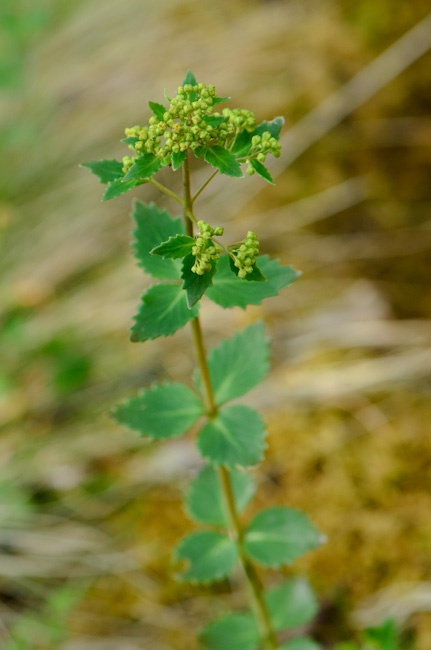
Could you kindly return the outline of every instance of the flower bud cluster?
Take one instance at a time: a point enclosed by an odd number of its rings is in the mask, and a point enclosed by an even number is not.
[[[271,136],[270,132],[266,131],[259,135],[254,135],[252,138],[252,147],[248,155],[248,158],[256,158],[260,163],[264,163],[268,154],[272,154],[276,158],[280,157],[281,149],[281,145],[277,138]],[[247,169],[247,172],[250,176],[256,172],[250,165]]]
[[[195,244],[192,249],[192,253],[195,257],[195,262],[191,269],[192,271],[198,275],[202,275],[207,271],[211,270],[211,261],[219,258],[221,250],[220,246],[212,242],[211,239],[214,236],[221,236],[223,233],[223,228],[219,227],[214,228],[202,220],[197,222],[199,233],[195,239]]]
[[[257,256],[259,255],[259,243],[257,235],[253,231],[248,231],[245,240],[240,244],[238,248],[231,250],[231,251],[235,257],[234,264],[237,269],[238,267],[238,276],[243,279],[249,274],[252,273],[254,265],[255,265]]]
[[[222,115],[229,119],[229,123],[233,124],[237,130],[245,130],[250,133],[254,131],[256,127],[256,120],[255,116],[252,112],[245,109],[233,109],[225,108]]]

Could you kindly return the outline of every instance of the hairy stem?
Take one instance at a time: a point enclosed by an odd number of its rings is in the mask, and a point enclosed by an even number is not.
[[[230,534],[237,544],[240,560],[246,579],[250,595],[251,602],[255,616],[259,626],[261,639],[265,650],[277,650],[278,646],[276,635],[272,627],[267,607],[264,599],[263,588],[256,568],[245,552],[243,542],[243,530],[237,509],[230,475],[226,468],[222,466],[218,468],[219,481],[227,510],[230,526]],[[199,367],[205,392],[207,414],[211,419],[217,415],[218,409],[215,400],[208,367],[205,346],[199,317],[195,317],[191,322],[194,343]],[[183,208],[187,234],[193,237],[193,224],[196,220],[193,214],[193,204],[190,186],[190,171],[187,157],[183,166],[184,191]]]

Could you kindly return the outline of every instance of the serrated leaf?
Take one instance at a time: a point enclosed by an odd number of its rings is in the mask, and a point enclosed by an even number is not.
[[[175,259],[182,258],[189,254],[192,248],[195,244],[195,238],[185,235],[170,236],[168,241],[162,243],[151,250],[151,254],[155,254],[165,258],[170,258]]]
[[[269,121],[264,121],[257,126],[253,135],[261,135],[265,132],[270,132],[271,136],[278,139],[281,129],[285,122],[285,117],[279,116],[268,122]]]
[[[184,258],[182,267],[181,278],[184,280],[182,288],[186,292],[187,304],[190,310],[201,298],[207,289],[212,285],[212,281],[215,273],[217,264],[216,260],[211,260],[211,269],[200,275],[196,274],[191,270],[195,262],[195,256],[192,253]]]
[[[184,79],[182,83],[183,86],[187,84],[192,85],[192,86],[197,85],[197,82],[195,77],[193,73],[189,70],[188,70]]]
[[[183,434],[193,425],[204,412],[204,406],[192,390],[183,384],[175,383],[157,386],[143,391],[137,396],[116,407],[111,416],[121,424],[137,432],[141,435],[150,437],[154,439],[165,439],[175,437]]]
[[[121,140],[121,142],[127,145],[132,145],[132,146],[140,139],[136,136],[129,136]]]
[[[252,141],[253,134],[245,130],[241,130],[235,140],[234,144],[231,151],[235,156],[237,158],[241,158],[246,156],[251,149]]]
[[[167,110],[165,106],[159,103],[155,102],[149,101],[149,105],[150,109],[155,117],[159,120],[162,121],[164,120],[164,115]]]
[[[185,151],[181,152],[173,152],[172,155],[172,169],[175,171],[179,169],[182,165],[185,160],[187,155]]]
[[[232,273],[228,255],[222,255],[219,259],[217,273],[214,278],[213,286],[207,290],[207,296],[223,308],[241,307],[245,309],[248,304],[259,305],[266,298],[276,296],[282,288],[287,287],[300,276],[300,272],[295,271],[291,266],[281,266],[277,260],[271,259],[265,255],[257,258],[257,264],[266,278],[266,282],[245,282]]]
[[[241,278],[241,280],[257,282],[263,282],[267,280],[267,279],[263,274],[257,265],[258,264],[254,264],[252,272],[247,274],[245,278]],[[229,256],[229,261],[231,270],[235,275],[239,277],[239,269],[235,265],[233,260],[231,256]]]
[[[265,600],[268,608],[273,628],[277,631],[288,629],[304,625],[309,622],[316,616],[318,609],[318,605],[314,593],[309,584],[305,579],[299,578],[295,578],[280,584],[269,590],[265,596]]]
[[[280,650],[322,650],[322,647],[309,637],[298,637],[293,639],[292,639],[280,646]]]
[[[278,568],[283,565],[292,563],[296,558],[323,544],[324,538],[314,526],[306,515],[300,511],[281,506],[266,509],[256,515],[245,531],[244,542],[244,548],[250,557],[264,566]]]
[[[198,314],[198,307],[188,308],[185,295],[180,286],[175,284],[161,284],[152,287],[145,293],[131,329],[131,341],[136,342],[141,342],[161,336],[170,336]]]
[[[223,465],[227,467],[243,466],[243,467],[255,465],[262,459],[265,447],[265,429],[264,424],[259,414],[251,408],[241,405],[235,405],[222,410],[214,419],[209,421],[200,432],[197,444],[202,455],[215,465]]]
[[[213,100],[213,105],[214,105],[225,102],[231,99],[231,97],[223,97],[225,98],[218,97],[214,97]]]
[[[159,256],[150,254],[153,249],[170,238],[180,234],[184,235],[184,225],[182,219],[171,217],[166,210],[161,210],[153,203],[147,204],[137,201],[133,205],[132,216],[136,226],[132,233],[134,238],[133,246],[138,265],[155,278],[170,280],[179,280],[180,276],[181,264],[173,260],[165,260]]]
[[[207,124],[213,127],[217,127],[226,122],[227,118],[223,116],[211,115],[203,115],[202,118],[206,123]]]
[[[268,371],[269,367],[269,347],[264,328],[263,323],[256,323],[239,332],[229,339],[222,342],[209,353],[208,360],[208,366],[216,403],[219,405],[243,395],[260,383]]]
[[[163,162],[153,154],[145,153],[140,155],[128,171],[124,178],[124,182],[131,180],[136,180],[147,179],[149,178],[163,167]]]
[[[260,642],[258,629],[254,620],[250,614],[232,614],[220,619],[212,622],[200,633],[199,638],[202,645],[205,650],[227,650],[227,648],[237,650],[257,650]]]
[[[175,552],[175,558],[178,560],[185,560],[189,563],[187,567],[179,576],[181,579],[193,582],[208,583],[222,579],[230,573],[237,561],[238,557],[237,547],[234,541],[220,533],[205,531],[193,533],[184,538],[179,544]]]
[[[255,159],[251,159],[250,158],[249,163],[254,170],[255,170],[257,174],[263,178],[268,182],[274,185],[276,185],[275,184],[269,172],[265,166],[257,160]]]
[[[107,184],[105,192],[102,198],[102,201],[106,201],[119,196],[125,193],[131,189],[138,186],[146,183],[148,181],[128,181],[124,182],[121,178],[119,178]]]
[[[233,177],[241,177],[243,176],[241,168],[234,155],[222,146],[216,145],[212,147],[205,148],[204,153],[204,158],[207,163],[216,168],[223,174]]]
[[[80,166],[85,168],[98,177],[101,183],[105,184],[115,180],[124,176],[123,167],[123,163],[116,160],[107,160],[103,160],[84,163]]]
[[[186,497],[186,507],[189,514],[194,520],[203,523],[223,526],[227,527],[229,523],[224,501],[224,497],[221,491],[219,477],[214,467],[207,465],[200,472],[190,485]],[[256,488],[255,483],[249,475],[235,470],[229,471],[237,512],[242,512],[253,496]]]

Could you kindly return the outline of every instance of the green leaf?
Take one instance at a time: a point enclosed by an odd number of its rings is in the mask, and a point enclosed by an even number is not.
[[[269,367],[269,346],[265,334],[263,323],[257,323],[236,334],[228,340],[223,341],[209,353],[208,365],[216,403],[219,405],[243,395],[260,383],[268,371]]]
[[[156,255],[151,254],[152,250],[169,239],[179,234],[184,234],[184,226],[181,218],[172,218],[166,210],[159,210],[154,203],[147,204],[137,201],[133,205],[132,216],[136,226],[132,233],[134,238],[133,246],[138,265],[155,278],[171,280],[179,280],[181,267],[180,263],[173,260],[165,260]]]
[[[181,152],[173,152],[172,155],[172,169],[175,171],[179,169],[182,165],[185,160],[187,155],[185,151]]]
[[[121,142],[127,145],[132,145],[132,146],[140,139],[136,136],[129,136],[121,140]]]
[[[202,118],[207,124],[213,127],[217,127],[226,122],[227,118],[223,116],[211,115],[203,115]]]
[[[187,568],[179,575],[181,579],[193,582],[208,583],[222,579],[230,573],[237,561],[238,557],[237,547],[234,541],[222,534],[208,531],[199,531],[191,534],[185,537],[179,544],[175,552],[175,558],[178,560],[186,560],[188,564]]]
[[[262,458],[265,447],[265,431],[264,424],[257,412],[247,406],[235,405],[222,410],[214,419],[209,421],[200,432],[198,439],[198,447],[203,456],[216,465],[223,465],[228,467],[241,466],[249,466],[257,464]]]
[[[166,107],[160,103],[149,101],[149,106],[153,114],[158,120],[163,121],[164,119],[164,115],[167,111]]]
[[[197,85],[197,82],[194,75],[193,74],[190,70],[188,70],[184,79],[182,83],[183,86],[187,84],[194,86]]]
[[[257,160],[255,159],[251,159],[250,158],[249,163],[254,170],[255,170],[257,174],[263,178],[268,182],[274,185],[276,185],[275,184],[269,172],[265,166]]]
[[[207,292],[207,296],[223,308],[231,308],[237,306],[245,309],[248,304],[259,305],[264,299],[278,295],[280,289],[289,285],[300,276],[299,272],[294,270],[291,266],[281,266],[277,260],[271,259],[267,256],[259,256],[257,262],[259,267],[267,279],[267,282],[245,282],[231,272],[228,254],[219,257],[217,274],[214,278],[213,285]]]
[[[281,129],[285,122],[284,117],[279,116],[270,121],[264,121],[257,126],[253,135],[261,135],[265,132],[270,132],[271,136],[278,139]]]
[[[149,178],[163,167],[163,162],[153,154],[144,153],[137,159],[124,177],[124,181],[147,179]]]
[[[181,276],[184,281],[182,287],[183,290],[185,290],[187,298],[187,304],[190,309],[198,302],[205,292],[212,284],[213,277],[216,271],[217,261],[215,260],[211,260],[211,269],[207,271],[202,275],[198,275],[191,270],[195,262],[195,257],[192,253],[184,257]]]
[[[256,264],[254,264],[252,272],[247,274],[245,278],[241,278],[241,280],[263,282],[267,280],[267,279]],[[231,270],[237,277],[239,274],[239,269],[235,265],[233,259],[229,255],[229,261]]]
[[[241,177],[243,176],[241,168],[234,155],[222,146],[216,145],[212,147],[205,148],[204,154],[204,158],[207,163],[216,168],[223,174],[233,177]]]
[[[184,257],[190,253],[192,248],[195,244],[195,238],[185,235],[170,236],[168,241],[162,243],[151,250],[151,254],[155,254],[165,258],[171,258],[176,259]]]
[[[315,641],[308,637],[298,637],[293,639],[292,639],[280,646],[280,650],[321,650],[321,646],[315,642]]]
[[[324,538],[314,526],[306,515],[300,511],[281,506],[266,509],[256,515],[245,531],[244,544],[246,551],[250,557],[264,566],[278,568],[283,565],[292,563],[296,558],[323,544]]]
[[[125,193],[131,189],[147,182],[148,181],[139,181],[135,180],[127,181],[123,181],[122,178],[120,178],[108,183],[104,194],[101,201],[106,201],[119,196]]]
[[[88,169],[99,178],[100,182],[105,184],[115,180],[124,176],[123,167],[123,163],[116,160],[107,160],[103,160],[84,163],[80,166]]]
[[[232,614],[211,623],[200,633],[199,638],[202,645],[205,650],[227,650],[227,648],[237,650],[257,650],[260,644],[259,633],[255,622],[253,618],[250,614]]]
[[[234,144],[231,151],[235,156],[237,158],[241,158],[246,156],[251,148],[252,142],[252,138],[253,134],[245,130],[241,130],[235,140]]]
[[[279,631],[304,625],[309,622],[316,616],[318,609],[318,605],[313,591],[306,580],[301,578],[294,578],[276,586],[268,591],[265,598],[273,627],[276,631]]]
[[[175,284],[160,284],[150,288],[144,295],[133,325],[131,331],[131,340],[134,342],[141,342],[161,336],[169,336],[173,334],[198,314],[198,308],[189,309],[186,301],[186,297],[180,286]]]
[[[396,650],[397,646],[397,632],[395,624],[392,619],[387,619],[383,624],[377,627],[367,629],[364,636],[366,641],[370,641],[377,644],[381,650]]]
[[[231,99],[231,97],[223,97],[225,98],[218,97],[214,97],[213,100],[213,105],[214,105],[225,102]]]
[[[229,522],[224,503],[224,497],[221,491],[219,478],[214,467],[207,465],[200,472],[190,485],[186,497],[186,506],[188,514],[197,522],[223,526],[227,527]],[[253,496],[256,488],[255,483],[249,475],[235,470],[229,470],[237,512],[242,512]]]
[[[143,436],[148,436],[154,439],[164,439],[179,436],[186,432],[204,412],[204,406],[192,390],[183,384],[174,383],[157,386],[143,391],[138,395],[119,405],[113,410],[112,417],[119,423],[137,432]]]

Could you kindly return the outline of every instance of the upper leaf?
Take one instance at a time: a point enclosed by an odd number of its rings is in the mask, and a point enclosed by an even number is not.
[[[268,591],[265,598],[273,627],[277,631],[293,628],[308,623],[316,616],[318,609],[317,602],[313,591],[306,580],[299,578],[294,578],[278,585]]]
[[[251,159],[250,158],[249,163],[254,170],[255,170],[257,174],[263,178],[268,182],[274,185],[275,184],[269,172],[265,166],[262,163],[255,159]]]
[[[185,537],[178,545],[175,552],[175,558],[178,560],[185,560],[189,563],[187,567],[179,576],[181,579],[195,582],[207,583],[222,579],[230,573],[237,561],[238,557],[237,547],[234,541],[222,534],[208,531],[202,531],[193,533]]]
[[[118,178],[108,183],[104,194],[101,201],[106,201],[119,196],[125,193],[129,190],[135,187],[143,184],[148,181],[142,180],[137,180],[123,181],[123,178]]]
[[[190,309],[198,302],[205,292],[212,284],[213,277],[216,271],[217,264],[217,260],[211,260],[211,269],[205,272],[201,275],[195,273],[191,270],[195,262],[195,257],[193,254],[189,254],[184,258],[182,267],[181,278],[184,280],[182,288],[186,292],[187,304]]]
[[[324,538],[314,526],[306,515],[300,511],[281,506],[266,509],[257,514],[247,528],[244,537],[246,551],[249,556],[264,566],[278,568],[283,565],[292,563],[296,558],[317,547],[323,543]]]
[[[187,84],[192,85],[192,86],[197,85],[197,82],[195,77],[193,73],[189,70],[188,70],[182,84],[183,86]]]
[[[207,124],[213,127],[215,127],[219,126],[228,120],[225,116],[209,115],[203,115],[202,118]]]
[[[182,258],[189,254],[195,243],[195,239],[187,235],[177,235],[169,237],[168,241],[162,243],[151,250],[151,254],[159,255],[164,258],[171,258],[175,259]]]
[[[199,636],[200,642],[205,650],[227,650],[227,642],[232,650],[257,650],[260,644],[259,632],[253,617],[251,614],[232,614],[215,621],[206,626]]]
[[[246,156],[251,148],[253,134],[245,130],[239,132],[236,138],[231,151],[235,156],[237,158],[241,158]]]
[[[208,365],[216,403],[219,405],[245,394],[260,382],[269,370],[269,348],[264,329],[263,323],[257,323],[236,334],[231,339],[223,341],[209,353]]]
[[[207,163],[216,168],[223,174],[233,177],[241,177],[243,176],[240,165],[236,160],[235,156],[222,146],[217,145],[210,147],[204,149],[204,158]]]
[[[163,121],[165,112],[167,111],[166,107],[160,103],[149,101],[149,106],[152,112],[155,117],[160,120]]]
[[[265,132],[270,132],[271,136],[278,139],[281,129],[284,124],[285,120],[283,116],[279,116],[268,122],[269,121],[264,121],[257,126],[253,135],[261,135]]]
[[[193,391],[184,385],[171,383],[157,386],[143,391],[136,397],[132,398],[116,407],[112,414],[113,418],[122,425],[138,432],[143,436],[148,436],[154,439],[164,439],[178,436],[186,432],[197,420],[203,413],[204,409],[202,404]]]
[[[249,466],[257,464],[262,458],[265,447],[265,431],[264,424],[257,412],[243,405],[235,405],[222,410],[214,419],[209,421],[200,432],[198,439],[198,446],[201,454],[215,465],[223,465],[228,467],[241,466]]]
[[[257,258],[257,264],[266,278],[266,282],[245,282],[232,273],[228,255],[222,255],[218,262],[218,270],[213,282],[213,286],[207,290],[207,296],[222,307],[227,308],[238,306],[244,309],[250,304],[259,305],[263,299],[276,296],[282,288],[289,285],[300,276],[300,272],[296,271],[290,266],[281,266],[278,262],[265,255]]]
[[[202,469],[198,475],[192,482],[189,487],[186,499],[186,504],[187,510],[191,517],[197,521],[203,523],[218,525],[227,527],[229,523],[224,501],[224,497],[221,491],[220,486],[219,478],[215,469],[211,465],[207,465]],[[252,478],[247,474],[234,470],[229,471],[237,512],[240,513],[244,509],[254,494],[256,486]]]
[[[130,168],[124,177],[124,181],[143,179],[147,179],[149,178],[163,167],[163,162],[153,154],[145,153],[138,158]]]
[[[141,342],[159,337],[172,335],[198,314],[198,307],[188,308],[185,295],[180,286],[176,284],[160,284],[150,288],[144,295],[133,325],[131,331],[131,341],[136,342]]]
[[[288,641],[281,646],[280,645],[280,650],[322,650],[321,646],[309,637],[298,637]]]
[[[186,151],[180,152],[182,151],[178,152],[173,152],[172,155],[172,169],[175,171],[179,169],[185,160],[187,155]]]
[[[184,233],[184,226],[181,218],[174,219],[164,210],[159,210],[154,203],[147,204],[135,201],[132,215],[136,225],[133,234],[134,238],[133,246],[139,266],[154,277],[160,279],[168,279],[179,280],[181,264],[173,260],[164,260],[159,256],[151,254],[152,250],[172,237]]]
[[[101,183],[108,183],[124,176],[123,168],[123,164],[116,160],[107,160],[103,160],[84,163],[81,166],[88,169],[99,178]]]

